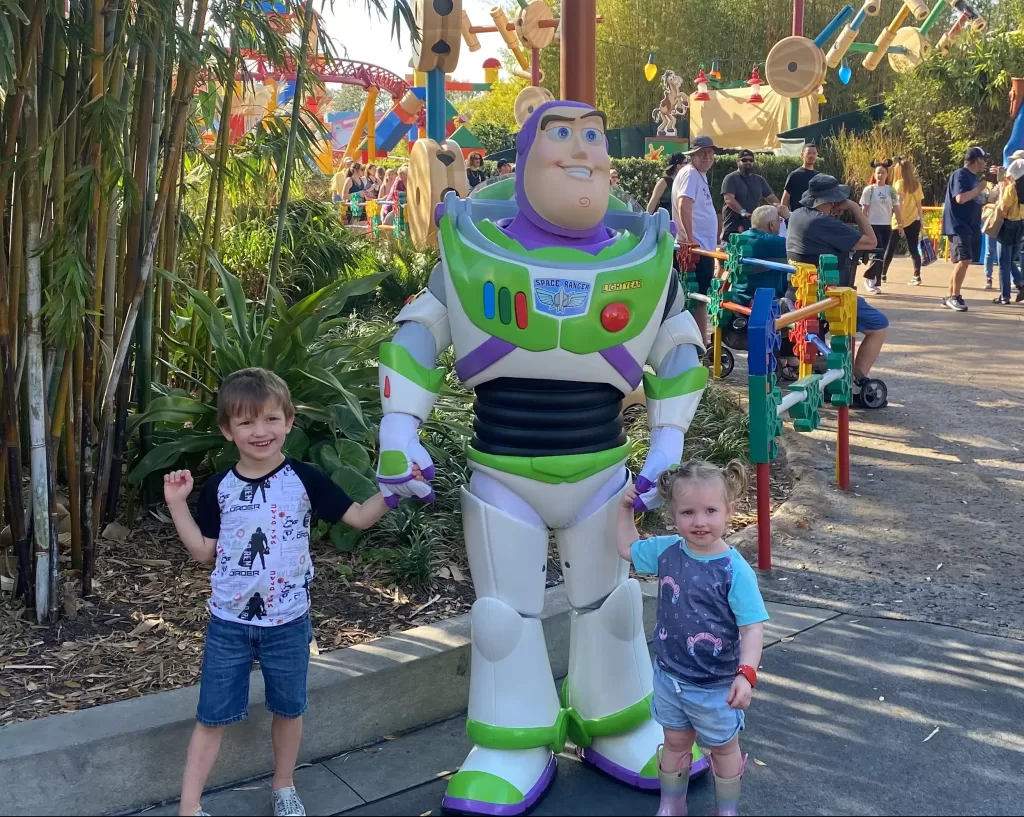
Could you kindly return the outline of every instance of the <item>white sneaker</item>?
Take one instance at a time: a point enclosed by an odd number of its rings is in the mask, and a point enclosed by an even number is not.
[[[294,787],[288,787],[273,791],[273,809],[274,817],[303,817],[306,813],[302,803]]]
[[[881,294],[881,287],[872,281],[865,279],[863,282],[866,292],[873,294]]]

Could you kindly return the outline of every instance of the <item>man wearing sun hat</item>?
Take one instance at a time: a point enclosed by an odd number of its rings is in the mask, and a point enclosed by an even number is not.
[[[676,173],[672,187],[672,203],[674,220],[679,230],[678,240],[693,243],[706,250],[716,250],[718,245],[719,229],[718,215],[712,197],[708,175],[714,162],[715,148],[712,138],[708,136],[699,136],[691,141],[689,150],[684,152],[691,161]],[[698,256],[695,270],[699,293],[707,294],[714,272],[714,262],[710,257]],[[699,304],[693,314],[703,337],[707,338],[707,321],[706,306]]]
[[[850,199],[851,189],[830,175],[819,174],[810,180],[808,187],[801,200],[802,207],[792,212],[786,241],[788,259],[817,266],[821,255],[829,254],[837,256],[840,286],[849,287],[854,285],[854,273],[850,264],[850,252],[873,249],[877,243],[873,229],[860,205]],[[854,367],[854,378],[859,382],[867,377],[885,341],[889,321],[885,315],[858,295],[857,300],[857,331],[863,334],[863,340],[858,346]],[[853,227],[841,221],[840,216],[845,212],[853,216],[857,226]]]

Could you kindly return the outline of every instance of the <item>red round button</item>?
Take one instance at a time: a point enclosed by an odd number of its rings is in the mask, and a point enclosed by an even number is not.
[[[613,303],[608,305],[602,310],[600,318],[602,326],[609,332],[618,332],[625,328],[629,322],[630,318],[630,313],[628,307],[622,303]]]

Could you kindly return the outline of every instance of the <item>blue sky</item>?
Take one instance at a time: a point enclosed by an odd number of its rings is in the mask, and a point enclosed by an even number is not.
[[[350,59],[372,63],[388,69],[403,77],[410,72],[409,63],[412,54],[408,36],[403,35],[401,50],[391,38],[390,21],[367,14],[365,0],[335,0],[333,11],[328,5],[322,12],[326,29],[335,43],[340,55],[344,54],[341,45],[346,47]],[[456,78],[461,80],[483,82],[482,62],[491,56],[500,59],[504,41],[496,34],[483,34],[479,36],[481,50],[471,54],[463,42]],[[495,5],[495,0],[463,0],[463,7],[474,25],[492,25],[489,9]]]

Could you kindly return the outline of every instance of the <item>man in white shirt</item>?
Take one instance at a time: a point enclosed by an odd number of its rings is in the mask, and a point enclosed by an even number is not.
[[[706,250],[716,250],[718,245],[719,228],[718,215],[713,202],[707,174],[714,162],[715,147],[710,136],[699,136],[692,141],[690,150],[685,152],[691,161],[676,174],[672,188],[672,207],[679,233],[676,241],[696,244]],[[714,260],[705,256],[697,256],[696,273],[699,293],[707,294],[714,271]],[[703,336],[707,338],[707,315],[705,306],[701,303],[693,314]]]

